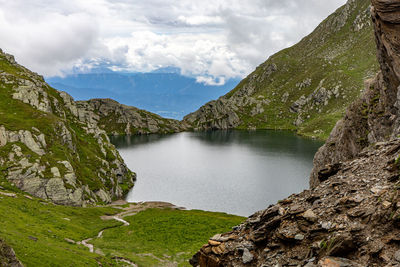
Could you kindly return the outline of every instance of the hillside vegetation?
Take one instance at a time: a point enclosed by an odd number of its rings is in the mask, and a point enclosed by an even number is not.
[[[108,203],[115,199],[123,197],[133,185],[135,175],[127,168],[115,147],[110,143],[106,132],[97,126],[98,116],[88,110],[79,107],[68,94],[56,90],[47,85],[42,77],[17,64],[12,56],[4,53],[0,49],[0,185],[7,188],[12,188],[16,187],[33,195],[45,199],[50,199],[56,203],[70,205],[83,205],[100,202]]]
[[[326,139],[336,122],[341,118],[346,107],[359,96],[364,87],[364,80],[375,75],[378,69],[378,64],[376,58],[376,49],[370,17],[370,2],[366,0],[351,0],[325,20],[309,35],[293,46],[283,50],[272,56],[245,79],[241,81],[237,87],[217,100],[207,103],[197,111],[184,117],[184,121],[192,125],[193,129],[227,129],[231,128],[246,129],[284,129],[295,130],[304,135]]]

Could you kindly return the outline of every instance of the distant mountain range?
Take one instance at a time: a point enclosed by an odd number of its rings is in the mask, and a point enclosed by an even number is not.
[[[45,79],[49,84],[57,89],[65,91],[73,96],[77,100],[86,100],[94,98],[111,98],[123,104],[133,106],[153,112],[167,118],[182,119],[184,115],[196,110],[202,105],[211,100],[219,97],[225,94],[231,90],[239,83],[239,79],[231,79],[221,86],[206,85],[202,83],[198,83],[195,78],[182,76],[176,68],[165,68],[149,73],[129,73],[106,71],[100,73],[96,71],[86,74],[74,74],[63,77],[52,77]]]

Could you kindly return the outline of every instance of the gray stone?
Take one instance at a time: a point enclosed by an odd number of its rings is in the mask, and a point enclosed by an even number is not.
[[[42,150],[38,143],[34,140],[32,135],[30,131],[19,131],[20,139],[21,142],[23,143],[30,149],[34,152],[39,155],[44,155],[45,153],[43,149]]]
[[[249,262],[253,261],[254,257],[252,253],[246,248],[244,249],[243,250],[242,260],[244,264],[251,263]]]
[[[74,187],[76,187],[76,177],[74,173],[68,173],[64,175],[64,178],[66,182]]]
[[[36,178],[22,180],[18,181],[15,181],[15,184],[22,190],[34,196],[41,198],[46,199],[47,197],[45,190],[45,180],[38,178],[40,177],[34,177]]]
[[[318,218],[314,212],[310,209],[309,209],[303,213],[302,217],[308,221],[312,222],[316,222],[318,219]]]
[[[281,100],[283,103],[286,103],[288,99],[289,95],[289,93],[287,92],[285,92],[282,97]]]
[[[7,133],[4,127],[5,126],[0,126],[0,147],[5,146],[7,143]]]
[[[69,198],[70,202],[71,203],[76,206],[81,206],[83,202],[83,191],[80,187],[73,192],[74,193],[69,194]]]
[[[107,193],[102,189],[101,189],[97,191],[96,194],[104,203],[111,203],[112,200],[111,199],[110,195]]]
[[[51,170],[52,173],[55,178],[60,178],[61,176],[61,175],[58,168],[56,167],[52,167]]]
[[[64,238],[65,241],[72,244],[76,244],[77,243],[73,240],[68,238]]]
[[[394,255],[394,259],[399,262],[400,262],[400,250],[397,250]]]
[[[214,235],[211,239],[212,240],[220,242],[225,242],[229,240],[229,237],[224,237],[220,234],[218,234]]]
[[[302,241],[300,240],[304,240],[305,236],[302,234],[296,234],[294,238],[296,239],[294,240]]]
[[[48,181],[46,185],[46,191],[48,198],[49,198],[56,203],[63,204],[67,204],[68,202],[68,194],[63,181],[61,178],[53,178]]]

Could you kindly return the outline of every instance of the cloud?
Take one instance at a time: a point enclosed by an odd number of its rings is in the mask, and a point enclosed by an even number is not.
[[[183,74],[196,76],[199,82],[217,84],[233,77],[244,77],[273,53],[297,42],[316,27],[318,23],[346,1],[344,0],[332,0],[328,1],[314,0],[250,0],[246,1],[232,0],[177,1],[167,0],[152,0],[142,1],[120,0],[16,0],[10,1],[0,0],[0,48],[15,55],[18,61],[37,72],[47,76],[60,75],[75,69],[88,69],[105,66],[113,69],[145,72],[163,67],[171,66],[180,68]]]
[[[202,83],[207,85],[218,86],[224,85],[226,81],[224,77],[215,78],[203,76],[199,76],[195,78],[197,83]]]
[[[95,21],[85,13],[79,13],[63,14],[56,12],[39,12],[36,16],[24,11],[30,9],[23,8],[16,4],[1,3],[0,14],[0,46],[6,51],[15,55],[18,61],[38,72],[47,75],[55,75],[60,74],[62,70],[70,68],[79,60],[86,55],[88,51],[96,45],[96,40],[98,36],[98,28]]]

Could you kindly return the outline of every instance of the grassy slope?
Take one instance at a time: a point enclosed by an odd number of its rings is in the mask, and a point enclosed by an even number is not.
[[[154,209],[149,209],[134,216],[125,218],[131,225],[107,230],[101,239],[96,239],[93,243],[95,246],[101,248],[106,254],[118,251],[117,255],[122,257],[131,259],[140,266],[159,266],[171,261],[176,263],[180,266],[188,266],[188,261],[194,253],[214,235],[222,229],[226,232],[230,230],[232,226],[240,224],[245,218],[221,213],[208,212],[196,210],[187,211],[164,209],[166,210]]]
[[[100,216],[114,214],[121,211],[110,207],[93,207],[87,208],[60,206],[38,199],[28,199],[21,193],[15,192],[18,196],[14,198],[0,194],[0,213],[3,217],[0,221],[0,237],[15,250],[17,256],[25,266],[98,266],[99,261],[105,266],[115,266],[119,264],[111,258],[115,256],[122,256],[136,262],[141,266],[159,265],[160,261],[142,254],[154,255],[166,261],[180,262],[181,265],[188,265],[187,261],[193,253],[215,233],[228,231],[231,227],[240,223],[245,218],[224,214],[200,211],[187,211],[151,209],[127,218],[131,225],[105,230],[103,238],[94,240],[93,244],[104,252],[106,256],[90,253],[85,246],[67,243],[66,238],[77,241],[96,236],[101,229],[123,225],[115,220],[107,221],[100,220]],[[36,242],[30,237],[38,238]]]
[[[235,88],[224,97],[234,97],[235,93],[244,87],[255,86],[256,90],[252,97],[263,96],[272,101],[269,105],[263,106],[265,111],[259,115],[251,116],[250,112],[254,106],[246,106],[239,109],[238,114],[242,122],[238,128],[245,129],[253,127],[260,129],[283,129],[296,130],[301,134],[326,139],[335,124],[342,116],[346,107],[358,97],[364,86],[364,79],[373,76],[378,69],[373,31],[368,13],[365,12],[370,4],[368,0],[355,0],[353,12],[349,16],[346,23],[339,31],[335,31],[337,18],[342,14],[343,6],[319,25],[315,31],[295,45],[283,50],[272,56],[245,79]],[[322,86],[330,90],[340,84],[340,97],[331,99],[327,106],[319,106],[321,113],[315,109],[306,111],[301,115],[305,122],[297,128],[293,123],[297,118],[298,114],[290,112],[290,106],[303,95],[307,97],[316,89],[322,79],[326,79]],[[361,12],[365,14],[362,21],[364,24],[369,23],[359,31],[355,31],[354,21]],[[264,80],[258,78],[263,76],[266,67],[274,63],[278,69]],[[295,85],[307,79],[313,80],[311,86],[300,89]],[[290,93],[287,101],[283,103],[282,98],[285,93]],[[252,82],[252,76],[257,80]]]
[[[41,157],[41,162],[45,165],[49,166],[44,173],[51,177],[50,167],[57,166],[63,176],[66,170],[64,165],[57,161],[67,160],[71,163],[77,175],[77,179],[94,191],[109,185],[104,185],[97,174],[103,163],[99,157],[102,153],[96,139],[91,135],[86,133],[82,127],[86,126],[77,121],[77,120],[64,105],[64,101],[57,92],[57,91],[49,86],[44,88],[53,104],[58,102],[58,108],[60,108],[66,113],[66,119],[57,114],[42,112],[23,102],[12,98],[14,84],[8,84],[0,82],[0,125],[4,125],[7,130],[17,131],[22,130],[27,130],[32,131],[32,127],[39,129],[46,137],[47,148],[46,155]],[[0,53],[0,70],[13,75],[16,79],[18,78],[30,80],[31,75],[28,70],[10,64],[5,58],[4,54]],[[74,140],[79,158],[64,144],[59,133],[61,127],[57,124],[62,121],[74,135]],[[34,162],[36,154],[19,143],[18,145],[24,148],[24,155],[31,155],[30,162]],[[7,156],[13,146],[9,145],[0,148],[0,156]],[[107,160],[110,162],[115,159],[108,147],[106,145],[107,155]],[[127,190],[133,185],[128,183],[126,186],[122,185],[121,187]],[[5,168],[8,166],[0,166],[0,168]],[[52,110],[57,110],[54,106]]]

